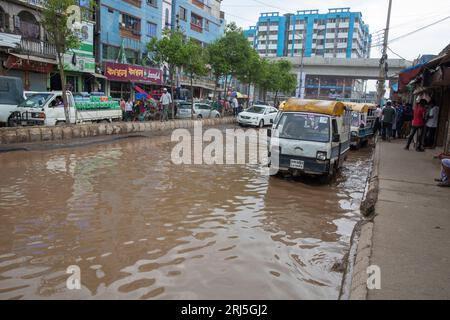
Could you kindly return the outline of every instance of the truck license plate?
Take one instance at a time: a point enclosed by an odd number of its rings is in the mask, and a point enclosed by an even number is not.
[[[304,168],[304,161],[300,160],[292,159],[290,161],[290,166],[291,168],[303,170]]]

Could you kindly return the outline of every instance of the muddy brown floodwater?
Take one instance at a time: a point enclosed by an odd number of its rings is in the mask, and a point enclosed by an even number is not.
[[[359,207],[370,166],[370,150],[351,152],[339,179],[329,186],[265,177],[256,166],[247,165],[233,166],[210,165],[179,166],[170,162],[171,148],[170,137],[124,139],[113,143],[69,149],[5,153],[0,156],[0,299],[91,299],[338,299],[342,274],[331,270],[334,263],[341,260],[349,247],[352,229],[360,217]],[[81,290],[66,289],[67,269],[72,264],[81,268]]]

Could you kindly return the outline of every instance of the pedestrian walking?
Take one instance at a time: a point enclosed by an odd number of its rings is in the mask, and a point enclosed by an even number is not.
[[[374,132],[374,136],[376,136],[379,132],[381,135],[381,124],[382,110],[380,105],[377,105],[377,107],[375,111],[375,119]]]
[[[409,136],[407,144],[405,148],[407,150],[409,150],[410,145],[417,133],[417,140],[416,151],[420,152],[424,152],[423,145],[424,130],[425,122],[425,117],[427,101],[423,99],[415,106],[413,113],[412,131]]]
[[[385,107],[382,111],[383,121],[383,140],[387,140],[389,142],[391,141],[392,133],[392,129],[395,118],[396,113],[394,108],[392,106],[392,102],[388,100]]]
[[[160,101],[162,108],[162,113],[161,122],[166,121],[168,121],[168,110],[169,106],[172,102],[172,98],[170,94],[166,88],[163,89],[163,93],[161,96]]]
[[[435,146],[435,141],[436,131],[438,126],[439,112],[439,108],[440,107],[435,104],[434,100],[430,100],[430,108],[428,109],[426,125],[425,142],[425,147],[432,148]]]
[[[404,120],[403,121],[404,113],[404,108],[403,104],[399,104],[396,109],[397,115],[396,124],[397,134],[396,138],[402,139],[403,137],[402,132]]]
[[[132,120],[133,116],[133,104],[131,98],[129,98],[127,102],[125,104],[125,110],[126,118],[125,116],[126,121]]]
[[[393,106],[392,106],[395,111],[395,114],[394,119],[392,125],[392,133],[391,138],[393,138],[395,140],[397,137],[397,129],[398,111],[398,107],[397,103],[394,103]]]
[[[231,104],[232,104],[233,110],[233,115],[235,116],[239,115],[238,114],[239,103],[236,96],[233,96]]]
[[[403,111],[403,117],[402,136],[405,138],[409,137],[409,136],[411,132],[411,125],[413,118],[413,112],[412,105],[409,103],[407,103]]]
[[[126,104],[125,100],[122,98],[121,97],[120,104],[120,108],[122,111],[122,119],[124,119],[125,121],[126,117],[126,109],[125,111]]]

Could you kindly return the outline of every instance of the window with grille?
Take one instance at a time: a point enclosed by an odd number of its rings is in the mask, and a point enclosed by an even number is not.
[[[152,37],[156,37],[157,35],[157,24],[149,22],[147,24],[147,36]]]

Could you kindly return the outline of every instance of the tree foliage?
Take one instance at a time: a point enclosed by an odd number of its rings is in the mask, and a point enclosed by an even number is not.
[[[53,44],[56,49],[57,56],[60,75],[66,122],[68,125],[70,121],[67,96],[66,91],[66,85],[64,69],[64,54],[70,50],[80,47],[80,41],[71,25],[81,19],[81,16],[77,17],[76,12],[68,9],[72,6],[78,4],[78,1],[74,0],[45,0],[43,7],[41,22],[46,32],[49,43]]]
[[[191,91],[193,94],[193,81],[196,76],[202,76],[207,74],[208,70],[206,66],[206,62],[205,52],[201,46],[194,40],[190,39],[184,46],[181,53],[184,57],[183,68],[185,73],[189,75],[191,87]],[[191,116],[194,117],[194,103],[192,98],[191,105]]]
[[[184,36],[181,31],[175,30],[165,29],[160,40],[155,37],[151,39],[147,46],[149,51],[153,54],[153,60],[156,64],[161,65],[168,64],[170,69],[175,69],[176,67],[180,67],[183,63],[185,58],[183,54],[184,42]]]

